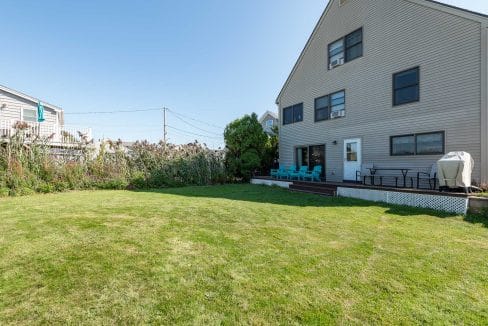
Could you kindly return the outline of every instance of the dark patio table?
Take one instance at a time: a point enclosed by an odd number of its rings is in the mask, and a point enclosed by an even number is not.
[[[402,173],[404,181],[404,188],[406,188],[406,181],[408,173],[408,172],[413,169],[407,168],[369,168],[370,172],[373,178],[373,185],[374,183],[374,177],[377,171],[399,171]]]

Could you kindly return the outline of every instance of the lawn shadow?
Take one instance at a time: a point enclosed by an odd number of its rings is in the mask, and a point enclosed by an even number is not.
[[[301,207],[381,207],[386,209],[386,214],[409,217],[407,216],[426,215],[441,218],[447,218],[460,216],[457,214],[438,211],[430,209],[419,208],[367,201],[358,199],[322,196],[318,195],[293,192],[276,187],[249,185],[224,185],[222,186],[210,186],[194,187],[172,188],[152,190],[139,190],[136,192],[145,192],[166,194],[197,198],[215,198],[239,201]],[[481,224],[488,229],[488,218],[480,215],[469,214],[463,218],[467,222],[474,224]]]

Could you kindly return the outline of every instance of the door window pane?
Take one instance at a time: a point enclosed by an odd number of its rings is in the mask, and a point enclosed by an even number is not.
[[[421,134],[417,135],[416,140],[416,149],[418,155],[439,154],[444,154],[444,133],[440,132],[439,133]]]
[[[309,166],[308,161],[308,147],[300,147],[302,148],[297,148],[297,161],[296,163],[298,168],[300,168],[302,166]]]
[[[414,155],[415,153],[415,135],[409,135],[407,136],[401,136],[391,137],[391,155],[395,156],[396,155]]]
[[[354,143],[347,143],[346,146],[346,158],[348,162],[357,162],[358,160],[357,149],[358,151],[358,145],[355,141]]]
[[[319,145],[315,146],[310,146],[309,151],[310,155],[309,162],[310,160],[309,168],[312,169],[316,166],[318,165],[322,167],[322,176],[325,176],[325,145]]]

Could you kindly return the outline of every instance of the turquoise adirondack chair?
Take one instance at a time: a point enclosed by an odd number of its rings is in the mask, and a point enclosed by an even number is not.
[[[290,166],[285,172],[283,175],[280,175],[280,178],[289,179],[292,173],[295,173],[297,169],[296,170],[296,166]]]
[[[320,179],[322,172],[322,166],[318,165],[314,167],[312,171],[307,171],[304,176],[303,179],[303,180],[310,179],[310,181],[320,181]]]
[[[308,168],[307,166],[303,166],[301,167],[300,167],[299,171],[294,172],[289,175],[291,176],[289,176],[291,180],[295,179],[299,180],[303,180],[303,178],[308,170]]]
[[[270,174],[272,178],[278,178],[281,176],[279,175],[284,175],[286,173],[286,169],[283,167],[279,167],[279,169],[271,169],[271,173]]]

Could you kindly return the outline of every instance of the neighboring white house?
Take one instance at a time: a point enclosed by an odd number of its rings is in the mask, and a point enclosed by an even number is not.
[[[82,137],[89,141],[92,139],[92,133],[90,128],[69,128],[65,126],[63,109],[30,96],[4,86],[0,85],[0,141],[6,141],[18,131],[18,126],[23,125],[26,141],[30,141],[36,138],[46,139],[48,143],[54,146],[62,146],[72,144],[78,142]],[[43,108],[43,116],[44,120],[40,121],[38,106],[40,103]]]
[[[273,129],[274,127],[279,125],[279,120],[278,115],[274,112],[270,111],[266,111],[261,117],[259,120],[262,126],[264,131],[268,134],[273,134]]]

